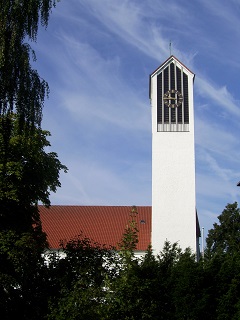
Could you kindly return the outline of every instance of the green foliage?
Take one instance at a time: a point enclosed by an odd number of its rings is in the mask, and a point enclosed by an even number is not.
[[[205,253],[205,260],[204,264],[205,268],[205,275],[208,275],[206,285],[208,289],[208,293],[212,301],[212,314],[214,315],[214,319],[239,319],[240,313],[240,284],[240,274],[239,270],[240,258],[239,252],[240,248],[240,210],[236,202],[226,206],[221,215],[218,216],[219,224],[215,223],[210,231],[206,240],[207,245]]]
[[[42,109],[45,95],[48,93],[48,86],[46,82],[40,78],[36,70],[32,69],[30,62],[31,56],[35,59],[35,55],[28,43],[24,43],[26,36],[30,40],[35,41],[37,36],[39,21],[41,21],[42,26],[47,26],[51,8],[58,2],[54,0],[37,0],[33,1],[25,0],[1,0],[0,3],[0,91],[0,116],[5,116],[14,111],[21,123],[26,123],[32,126],[40,126],[42,117]]]
[[[217,285],[218,291],[218,300],[217,315],[219,320],[227,319],[239,319],[240,313],[240,271],[239,273],[240,267],[240,257],[238,253],[233,255],[226,255],[220,264],[219,271],[216,278]]]
[[[48,132],[34,127],[31,131],[31,135],[19,134],[19,123],[15,118],[15,116],[5,118],[0,118],[0,200],[8,199],[13,200],[22,204],[34,204],[40,201],[46,205],[50,205],[49,197],[50,191],[55,192],[57,187],[61,186],[59,179],[59,171],[62,170],[66,171],[67,169],[57,158],[57,154],[53,152],[46,152],[46,147],[51,146],[47,138],[51,134]],[[6,136],[5,126],[6,120],[8,123],[8,136]]]
[[[111,289],[109,293],[107,302],[109,303],[108,316],[106,319],[163,319],[167,315],[164,312],[164,303],[162,299],[162,294],[164,285],[159,263],[153,255],[151,248],[149,248],[145,257],[141,260],[135,261],[130,265],[124,271],[119,273],[119,275],[112,283]]]
[[[3,232],[0,232],[0,309],[1,319],[42,319],[44,314],[47,312],[47,307],[49,286],[48,271],[41,254],[42,250],[40,250],[38,242],[31,233],[24,233],[20,235],[13,231],[7,231]]]
[[[127,225],[125,229],[121,240],[118,246],[119,253],[126,263],[130,263],[133,259],[134,255],[134,250],[136,250],[138,241],[138,233],[139,231],[137,225],[136,217],[138,213],[137,211],[137,207],[136,206],[132,206],[130,214],[130,218]]]
[[[48,23],[49,15],[52,7],[56,4],[57,0],[37,0],[33,1],[25,0],[0,0],[1,10],[1,34],[1,39],[8,30],[10,38],[10,44],[13,45],[17,41],[23,41],[27,35],[31,40],[36,40],[38,30],[39,20],[41,21],[41,25],[46,27]]]
[[[51,133],[37,128],[32,128],[31,135],[19,132],[19,122],[14,115],[10,116],[0,118],[0,229],[13,228],[15,229],[14,225],[19,228],[25,225],[26,229],[22,229],[22,231],[29,230],[33,224],[39,224],[39,215],[36,206],[37,202],[40,201],[47,206],[50,205],[49,195],[51,191],[55,192],[57,187],[61,186],[59,179],[59,171],[63,169],[66,173],[67,168],[58,160],[56,152],[46,152],[45,148],[51,146],[47,138]]]
[[[223,211],[221,215],[218,216],[219,224],[215,223],[214,222],[213,229],[209,230],[208,238],[206,238],[207,248],[206,252],[207,256],[210,255],[224,253],[231,253],[240,252],[240,210],[236,201],[235,203],[227,205]]]
[[[66,244],[61,245],[66,258],[60,259],[53,269],[54,278],[57,285],[56,290],[56,294],[50,302],[50,312],[47,319],[104,319],[103,313],[105,314],[104,308],[105,308],[104,302],[106,296],[108,281],[116,276],[116,261],[115,252],[109,248],[100,245],[81,235]]]
[[[173,267],[171,271],[171,281],[172,299],[172,303],[174,307],[174,319],[211,319],[210,315],[208,311],[208,305],[210,301],[206,292],[207,288],[205,281],[205,275],[203,265],[200,261],[200,263],[196,262],[196,258],[195,255],[191,254],[190,250],[186,250],[185,252],[181,253],[177,262]]]
[[[59,178],[59,170],[67,170],[57,158],[56,153],[51,152],[47,153],[45,149],[50,145],[47,139],[49,132],[41,130],[42,111],[44,99],[48,94],[48,84],[40,78],[36,70],[31,68],[31,58],[35,59],[35,55],[27,41],[36,41],[39,23],[43,26],[47,27],[50,12],[58,0],[38,0],[34,1],[24,0],[5,0],[0,2],[0,122],[0,230],[13,229],[21,232],[30,231],[33,223],[40,232],[41,226],[36,205],[39,200],[46,205],[50,205],[49,196],[50,192],[55,190],[60,185]]]

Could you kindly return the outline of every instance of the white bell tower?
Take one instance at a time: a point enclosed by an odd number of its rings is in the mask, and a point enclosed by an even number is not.
[[[194,119],[193,96],[193,88],[194,74],[176,58],[171,55],[163,64],[150,75],[150,95],[152,111],[152,247],[155,254],[158,254],[163,247],[165,241],[177,242],[183,250],[190,247],[194,253],[198,252],[198,224],[196,211],[195,188],[195,164],[194,141]]]

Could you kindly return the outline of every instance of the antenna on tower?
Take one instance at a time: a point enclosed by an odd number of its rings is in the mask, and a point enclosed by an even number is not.
[[[170,57],[172,54],[172,44],[170,39],[169,45]]]

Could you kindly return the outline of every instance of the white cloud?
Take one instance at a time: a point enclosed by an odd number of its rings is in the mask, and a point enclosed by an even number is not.
[[[70,172],[61,176],[62,185],[64,189],[60,189],[56,194],[52,194],[51,199],[52,203],[69,204],[104,205],[131,205],[135,204],[140,205],[151,205],[150,201],[151,197],[151,182],[149,178],[149,172],[148,163],[136,163],[135,169],[138,167],[138,170],[134,170],[134,179],[132,174],[132,181],[126,176],[129,174],[129,170],[123,170],[119,176],[118,172],[109,167],[105,164],[87,157],[84,161],[84,158],[72,160],[69,164]],[[68,188],[72,191],[70,193],[62,192]],[[140,177],[138,173],[139,169],[144,173]]]
[[[229,0],[227,4],[223,2],[216,0],[209,1],[207,0],[201,0],[202,4],[208,9],[206,10],[210,10],[212,14],[216,17],[221,18],[218,20],[224,20],[225,24],[224,27],[227,27],[233,29],[231,30],[238,33],[239,31],[240,22],[238,16],[238,12],[240,9],[240,4],[238,0]],[[232,2],[232,4],[229,3]],[[231,5],[234,4],[236,5]]]
[[[207,98],[211,99],[213,103],[218,105],[217,106],[221,107],[226,111],[227,111],[235,116],[240,117],[240,104],[239,100],[235,100],[230,92],[228,91],[226,86],[219,87],[215,84],[209,82],[206,78],[202,78],[198,75],[196,82],[196,87],[199,93],[200,94],[206,98]]]
[[[196,130],[195,141],[196,145],[204,149],[217,154],[225,158],[234,162],[240,162],[240,144],[239,140],[234,131],[227,131],[223,125],[219,125],[215,122],[211,121],[207,116],[202,119],[198,118],[195,123],[195,132]]]

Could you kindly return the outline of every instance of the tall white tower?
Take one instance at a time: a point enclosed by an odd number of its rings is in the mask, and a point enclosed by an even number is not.
[[[171,55],[161,66],[150,75],[150,95],[152,111],[152,246],[155,254],[161,251],[166,240],[172,243],[177,242],[183,250],[188,247],[192,249],[194,253],[198,251],[198,240],[195,192],[195,164],[194,141],[194,119],[193,96],[193,88],[194,74],[176,58]]]

